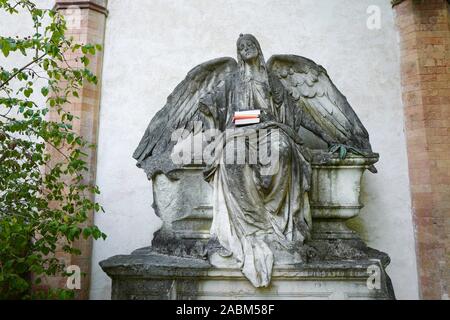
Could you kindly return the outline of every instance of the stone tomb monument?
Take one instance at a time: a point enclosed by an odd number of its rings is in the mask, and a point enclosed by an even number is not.
[[[392,284],[385,270],[391,259],[387,254],[366,246],[359,236],[346,226],[346,220],[357,216],[362,206],[359,199],[362,176],[366,169],[374,173],[378,155],[372,152],[368,133],[346,99],[334,85],[323,67],[306,58],[292,55],[274,55],[266,62],[259,44],[254,35],[239,35],[237,43],[237,62],[232,58],[221,58],[206,62],[192,69],[169,97],[166,104],[151,121],[133,156],[152,182],[155,213],[164,221],[161,229],[155,233],[151,247],[138,249],[129,255],[118,255],[101,262],[101,267],[112,279],[112,299],[395,299]]]

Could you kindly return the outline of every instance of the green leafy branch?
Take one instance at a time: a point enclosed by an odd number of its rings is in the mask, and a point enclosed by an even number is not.
[[[95,147],[73,130],[73,122],[79,120],[70,110],[71,103],[79,97],[79,91],[88,83],[97,84],[97,77],[88,68],[91,57],[96,55],[101,46],[90,44],[81,44],[66,36],[67,27],[63,16],[54,10],[39,9],[32,0],[0,0],[0,12],[12,14],[27,13],[30,18],[30,29],[34,33],[22,38],[14,35],[0,36],[0,51],[8,64],[0,67],[0,285],[0,299],[19,298],[68,298],[74,295],[66,290],[40,291],[41,282],[48,276],[65,275],[65,266],[56,253],[61,251],[71,254],[80,254],[80,250],[73,245],[74,241],[82,237],[105,238],[105,234],[95,226],[90,226],[86,223],[93,212],[103,211],[101,205],[94,200],[99,191],[97,186],[89,184],[88,150]],[[19,54],[25,61],[22,66],[11,66],[9,57]]]

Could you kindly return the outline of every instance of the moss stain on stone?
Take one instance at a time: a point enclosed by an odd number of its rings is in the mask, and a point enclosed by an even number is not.
[[[347,227],[348,227],[352,230],[358,233],[358,234],[362,239],[363,241],[367,242],[368,240],[368,232],[363,220],[358,216],[357,217],[350,219],[347,221],[346,222]]]

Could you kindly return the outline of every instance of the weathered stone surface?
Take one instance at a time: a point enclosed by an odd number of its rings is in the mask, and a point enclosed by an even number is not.
[[[154,199],[153,207],[158,216],[163,220],[163,226],[155,235],[152,246],[161,253],[187,256],[202,257],[200,247],[204,248],[210,236],[210,230],[213,206],[212,199],[213,188],[203,179],[203,166],[199,165],[182,168],[172,172],[171,179],[161,174],[156,176],[153,181]],[[377,153],[367,157],[355,155],[348,155],[346,159],[340,159],[338,155],[321,152],[315,152],[312,162],[312,184],[310,194],[313,223],[313,237],[328,239],[351,239],[358,238],[355,232],[348,229],[345,224],[346,220],[357,215],[363,206],[360,202],[360,190],[361,180],[365,170],[378,161]]]
[[[310,201],[312,217],[318,219],[330,219],[334,218],[339,219],[348,219],[357,216],[360,210],[363,206],[360,202],[361,180],[366,169],[372,168],[379,158],[378,154],[372,153],[365,156],[351,154],[347,155],[345,159],[340,159],[338,155],[321,152],[315,152],[312,161],[312,187],[310,193]]]
[[[213,202],[213,217],[210,229],[224,248],[235,256],[242,264],[242,272],[257,288],[269,285],[275,254],[284,251],[288,257],[293,247],[300,246],[311,234],[311,205],[324,200],[315,198],[311,204],[308,194],[311,186],[311,149],[330,148],[331,153],[338,151],[343,159],[349,151],[366,156],[373,154],[368,133],[345,97],[334,85],[323,67],[306,58],[292,55],[275,55],[266,63],[260,44],[252,34],[241,34],[236,43],[237,61],[228,57],[211,60],[195,67],[168,97],[166,105],[152,119],[133,155],[149,179],[154,179],[156,189],[163,201],[164,177],[172,178],[172,174],[182,168],[185,160],[197,159],[208,164],[204,171],[205,180],[214,185]],[[353,190],[353,198],[343,190],[347,183],[357,186],[369,158],[359,166],[333,177],[325,177],[336,171],[326,169],[313,179],[328,181],[327,192],[315,192],[316,197],[323,196],[328,202],[327,207],[335,206],[327,213],[330,217],[351,216],[357,214],[360,207],[358,201],[359,189]],[[172,231],[178,236],[183,230],[170,230],[174,228],[184,229],[184,238],[189,238],[189,234],[203,232],[209,228],[204,219],[208,210],[202,210],[200,219],[186,216],[184,207],[196,200],[195,196],[186,202],[168,202],[167,207],[173,207],[172,214],[161,215],[166,227],[162,234],[168,239]],[[241,126],[235,118],[238,113],[248,121],[249,112],[258,112],[257,121]],[[301,132],[309,132],[308,145],[302,139]],[[179,254],[186,255],[188,248],[177,248]],[[178,184],[190,184],[187,177]],[[324,207],[314,211],[324,213]],[[345,202],[337,207],[336,201]],[[376,171],[372,165],[369,170]]]
[[[313,165],[313,178],[310,199],[317,199],[313,223],[314,228],[310,238],[303,244],[298,244],[289,254],[276,251],[274,275],[281,269],[287,268],[290,280],[286,283],[274,276],[274,283],[268,290],[256,291],[250,290],[242,277],[233,276],[231,281],[236,281],[246,289],[240,293],[232,292],[216,292],[209,298],[245,297],[245,294],[255,294],[265,298],[275,297],[275,289],[270,289],[282,285],[294,288],[293,281],[300,281],[304,286],[301,292],[287,291],[277,297],[290,298],[395,298],[388,275],[384,271],[390,260],[389,255],[368,247],[355,232],[346,227],[345,220],[357,214],[362,206],[359,201],[360,184],[362,175],[365,169],[377,161],[378,155],[369,158],[353,155],[341,161],[337,155],[316,156]],[[223,270],[233,269],[233,275],[239,270],[234,259],[221,256],[223,248],[215,237],[210,238],[209,228],[212,218],[211,188],[203,179],[203,166],[197,166],[174,171],[175,180],[163,176],[154,178],[154,208],[163,221],[163,226],[154,236],[152,246],[135,250],[132,255],[116,256],[101,263],[102,267],[113,280],[113,289],[112,298],[126,299],[165,299],[184,298],[189,299],[208,298],[198,293],[198,288],[203,286],[224,285],[228,282],[220,278],[210,277],[211,273],[220,274],[228,280],[231,275]],[[383,275],[383,292],[363,289],[363,284],[369,273],[361,271],[361,265],[365,265],[375,260]],[[312,278],[295,278],[292,268],[311,271],[314,267],[328,277],[318,282],[318,286],[326,287],[328,291],[317,292],[311,289]],[[342,184],[340,191],[344,198],[334,193],[333,183],[340,179],[340,175],[346,175],[353,170],[358,174],[350,174],[354,182]],[[341,275],[359,271],[360,279],[356,282],[334,278],[330,275],[337,274],[342,271]],[[353,214],[347,215],[349,197],[356,205]],[[176,226],[190,220],[198,220],[197,224],[181,228]],[[327,196],[315,197],[314,191],[333,197],[333,201],[328,201]],[[186,279],[189,272],[193,272],[194,279]],[[342,265],[345,269],[336,273]],[[327,213],[334,209],[333,216]],[[326,170],[327,174],[320,176]]]
[[[214,268],[206,260],[151,254],[135,253],[131,255],[115,256],[101,263],[102,268],[113,280],[112,299],[184,299],[285,299],[395,299],[391,283],[382,263],[375,258],[341,261],[325,261],[285,266],[275,266],[271,283],[268,288],[255,288],[242,274],[238,268]],[[367,285],[371,269],[379,273],[379,284],[372,287]]]
[[[313,231],[310,239],[294,248],[290,255],[276,251],[273,284],[267,289],[260,291],[249,288],[245,278],[237,276],[239,269],[235,260],[228,257],[221,257],[223,248],[215,237],[210,238],[209,228],[212,218],[211,188],[203,179],[203,166],[197,166],[174,171],[175,180],[163,176],[154,178],[154,209],[163,221],[163,226],[154,236],[152,246],[135,250],[132,255],[117,256],[102,262],[101,266],[113,280],[113,289],[112,298],[123,299],[193,299],[208,298],[205,292],[199,293],[199,288],[230,287],[230,281],[237,281],[239,290],[210,292],[209,298],[242,298],[253,295],[265,298],[334,298],[338,299],[363,298],[395,298],[390,280],[384,270],[390,261],[389,255],[368,247],[355,232],[346,227],[345,220],[357,214],[362,206],[359,201],[360,184],[363,171],[378,160],[377,154],[370,158],[353,155],[343,161],[336,155],[327,155],[319,157],[318,153],[313,162],[313,178],[310,198],[317,199],[313,223]],[[361,266],[374,262],[382,271],[382,290],[369,290],[363,286],[369,275]],[[344,197],[335,194],[333,184],[340,179],[340,174],[346,175],[353,170],[358,174],[350,174],[354,182],[341,184],[341,191]],[[315,291],[313,273],[314,268],[325,277],[317,281],[315,286],[327,289],[323,291]],[[332,276],[338,274],[345,276],[356,272],[359,276],[359,281],[340,279]],[[356,202],[354,214],[348,215],[349,198]],[[182,228],[176,226],[190,220],[202,222]],[[327,197],[315,197],[314,192],[331,195],[334,201],[328,201]],[[298,277],[298,270],[308,270],[306,278]],[[293,288],[277,295],[279,286]],[[288,279],[277,277],[283,272]],[[330,171],[320,178],[322,171]],[[334,210],[335,214],[329,215],[329,210]],[[293,281],[301,281],[296,286]],[[345,210],[337,210],[343,206]],[[194,278],[187,279],[189,275]]]
[[[153,197],[154,201],[153,206],[156,214],[162,219],[164,232],[177,234],[177,236],[188,239],[194,239],[209,238],[209,234],[212,216],[212,187],[204,181],[202,171],[204,166],[186,166],[180,169],[171,172],[170,178],[162,174],[156,175],[153,180]]]

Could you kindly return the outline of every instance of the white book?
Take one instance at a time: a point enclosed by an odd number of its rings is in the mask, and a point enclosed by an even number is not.
[[[262,110],[256,109],[254,110],[238,111],[235,112],[235,116],[242,115],[260,115],[261,111]]]

